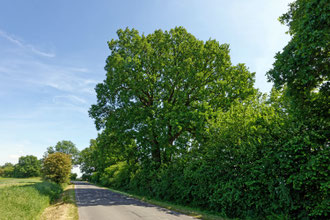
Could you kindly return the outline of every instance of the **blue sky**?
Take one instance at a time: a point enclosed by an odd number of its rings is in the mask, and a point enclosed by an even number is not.
[[[41,157],[48,146],[53,146],[60,140],[72,140],[80,150],[89,146],[89,139],[97,137],[97,132],[87,112],[91,104],[96,102],[94,86],[105,78],[104,64],[109,51],[106,42],[116,37],[116,31],[120,28],[134,28],[147,35],[157,29],[168,30],[176,26],[183,26],[191,33],[201,40],[215,39],[222,43],[230,43],[232,64],[245,63],[252,72],[256,72],[256,87],[267,93],[271,87],[264,74],[271,68],[274,55],[284,47],[290,38],[285,33],[288,29],[276,20],[280,15],[286,12],[291,1],[285,0],[135,0],[128,1],[43,0],[2,0],[0,6],[0,165],[9,162],[16,163],[19,156],[32,154]]]

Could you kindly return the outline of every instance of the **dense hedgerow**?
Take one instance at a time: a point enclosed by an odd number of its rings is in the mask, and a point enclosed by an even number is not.
[[[105,169],[98,178],[95,173],[93,180],[114,188],[131,191],[143,195],[218,212],[228,217],[253,218],[257,219],[290,218],[300,219],[305,217],[316,218],[328,215],[327,205],[329,196],[327,188],[327,164],[329,164],[329,151],[319,148],[313,148],[308,138],[312,138],[313,132],[302,130],[296,127],[299,122],[292,121],[285,113],[277,112],[274,106],[262,104],[253,104],[247,105],[238,103],[229,111],[225,113],[219,113],[215,121],[211,122],[207,140],[199,149],[177,158],[169,164],[156,169],[152,164],[140,163],[130,166],[125,162],[119,162]]]

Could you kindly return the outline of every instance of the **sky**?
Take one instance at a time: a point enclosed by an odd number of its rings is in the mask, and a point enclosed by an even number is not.
[[[92,104],[96,103],[95,85],[105,79],[105,61],[110,52],[106,42],[117,38],[116,31],[127,27],[137,29],[140,33],[148,34],[158,29],[168,30],[181,25],[200,40],[216,39],[218,42],[230,44],[232,64],[245,63],[251,72],[256,72],[256,88],[263,92],[269,92],[272,86],[267,80],[265,74],[272,66],[275,54],[283,48],[291,38],[286,33],[287,27],[280,24],[277,18],[288,10],[289,0],[145,0],[128,0],[124,1],[98,0],[93,1],[81,0],[0,0],[0,166],[6,162],[17,163],[20,156],[33,155],[41,158],[47,147],[54,146],[60,140],[70,140],[81,150],[89,146],[89,140],[97,137],[97,132],[93,121],[88,115],[88,110]]]

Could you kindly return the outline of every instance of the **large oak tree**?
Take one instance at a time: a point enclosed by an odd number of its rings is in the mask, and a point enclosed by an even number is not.
[[[213,112],[219,109],[227,111],[234,100],[243,100],[257,91],[253,88],[254,78],[254,73],[250,73],[244,64],[232,65],[229,54],[229,46],[225,44],[220,44],[215,40],[201,41],[180,26],[169,31],[156,30],[153,34],[144,35],[133,29],[118,30],[118,39],[114,39],[108,42],[110,53],[106,61],[105,69],[107,73],[104,81],[96,86],[97,104],[93,105],[89,112],[91,117],[95,119],[96,128],[115,133],[116,138],[122,143],[134,141],[142,158],[150,159],[157,164],[170,162],[174,157],[191,148],[191,142],[202,137],[201,133],[207,128],[206,119],[212,116]]]

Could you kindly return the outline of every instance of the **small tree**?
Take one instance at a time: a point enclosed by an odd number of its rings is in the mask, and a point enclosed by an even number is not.
[[[0,172],[0,176],[7,177],[13,177],[14,171],[14,165],[11,163],[6,163],[1,167],[2,171]]]
[[[49,154],[47,158],[44,160],[43,167],[42,171],[43,171],[44,178],[53,181],[57,183],[65,183],[69,182],[72,165],[71,161],[71,157],[67,154],[59,152]]]

